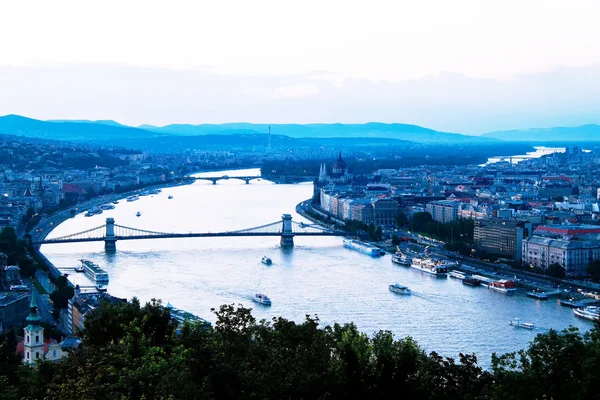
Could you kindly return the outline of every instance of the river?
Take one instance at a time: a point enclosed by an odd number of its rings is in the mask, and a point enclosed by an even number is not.
[[[130,299],[135,295],[143,301],[158,298],[214,322],[211,308],[234,303],[252,307],[257,319],[281,316],[300,322],[308,315],[317,315],[323,324],[353,322],[365,333],[371,334],[379,330],[390,330],[399,337],[412,336],[428,351],[436,351],[443,355],[456,356],[460,352],[477,354],[481,363],[488,366],[492,352],[504,353],[524,348],[537,332],[510,327],[507,323],[515,316],[544,328],[562,329],[572,325],[586,331],[594,324],[574,317],[571,309],[561,307],[556,300],[536,301],[519,294],[506,295],[481,287],[468,287],[451,278],[442,279],[411,269],[392,264],[389,255],[376,259],[341,247],[342,239],[333,237],[296,237],[294,249],[281,249],[277,237],[246,237],[240,238],[156,239],[117,242],[117,253],[105,254],[102,242],[50,245],[44,245],[41,250],[58,268],[74,267],[80,258],[92,259],[110,274],[109,293]],[[246,228],[280,220],[282,213],[291,213],[295,221],[304,221],[294,211],[296,204],[312,196],[312,184],[278,185],[262,180],[247,185],[242,181],[230,179],[214,185],[207,181],[199,181],[191,185],[167,188],[159,195],[143,197],[134,202],[121,201],[114,209],[92,217],[84,217],[83,213],[60,224],[47,237],[56,237],[103,225],[106,217],[112,217],[121,225],[162,232],[222,231]],[[396,282],[408,286],[414,292],[412,296],[396,295],[388,291],[387,285]],[[258,305],[250,301],[255,292],[265,292],[273,301],[271,308]],[[256,169],[204,174],[208,175],[250,176],[259,173]],[[69,279],[78,284],[92,284],[81,274],[70,272]],[[273,266],[265,266],[259,261],[264,254],[273,259]]]

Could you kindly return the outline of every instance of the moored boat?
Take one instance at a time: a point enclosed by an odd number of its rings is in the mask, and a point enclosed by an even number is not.
[[[257,303],[264,305],[270,306],[272,304],[270,298],[267,296],[261,293],[258,293],[253,296],[252,300]]]
[[[435,260],[429,257],[421,258],[417,257],[413,259],[411,267],[418,270],[440,277],[447,277],[449,263],[442,260]]]
[[[480,286],[480,282],[478,279],[474,278],[471,276],[467,276],[462,280],[462,284],[464,285],[471,286]]]
[[[392,255],[392,261],[393,263],[405,266],[411,266],[412,262],[412,258],[406,255],[400,251],[399,251]]]
[[[457,279],[464,280],[467,276],[461,271],[455,270],[453,270],[449,272],[449,276]]]
[[[408,287],[395,283],[396,284],[389,285],[388,288],[390,291],[396,293],[405,295],[409,295],[412,293],[410,289]]]
[[[509,325],[513,325],[512,326],[531,330],[535,329],[535,325],[532,323],[528,323],[524,322],[519,318],[515,318],[509,322]]]
[[[371,255],[369,256],[377,257],[381,256],[381,250],[376,247],[370,246],[366,243],[357,240],[349,239],[343,239],[343,247],[358,251],[364,254]]]
[[[137,195],[134,195],[132,196],[127,197],[127,202],[132,202],[140,199],[139,198]]]
[[[589,307],[581,308],[577,308],[573,309],[574,314],[579,317],[582,318],[593,321],[600,321],[600,307],[596,306],[587,306]]]
[[[516,291],[516,287],[514,282],[509,280],[502,279],[502,280],[495,281],[489,284],[488,285],[488,289],[489,288],[496,291],[504,293],[511,293]]]

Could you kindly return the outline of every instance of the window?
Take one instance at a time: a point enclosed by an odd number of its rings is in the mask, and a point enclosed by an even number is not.
[[[26,342],[29,343],[29,337],[27,334],[26,338]]]
[[[56,349],[54,349],[53,352],[53,358],[56,358]]]
[[[26,352],[26,358],[29,359],[29,352]]]
[[[39,352],[36,352],[36,359],[39,359]]]
[[[39,343],[39,335],[36,335],[36,343]]]

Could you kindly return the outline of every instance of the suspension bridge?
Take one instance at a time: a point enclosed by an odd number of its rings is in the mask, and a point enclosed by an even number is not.
[[[173,233],[145,230],[116,224],[114,218],[106,218],[106,224],[83,231],[63,236],[34,241],[31,243],[36,246],[51,244],[90,242],[104,241],[106,251],[116,251],[116,242],[123,240],[132,240],[182,238],[227,237],[279,236],[281,246],[294,246],[294,237],[299,236],[346,236],[347,232],[326,229],[319,225],[294,222],[290,214],[283,214],[281,220],[264,225],[238,230],[221,232]]]

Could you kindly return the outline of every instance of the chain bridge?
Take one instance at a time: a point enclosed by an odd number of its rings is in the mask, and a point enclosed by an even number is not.
[[[293,221],[291,214],[283,214],[281,220],[263,225],[234,231],[216,232],[205,232],[173,233],[145,230],[116,224],[114,218],[106,218],[106,224],[83,231],[59,237],[40,240],[31,242],[35,246],[50,244],[88,242],[105,241],[105,251],[116,251],[116,241],[124,240],[160,239],[175,238],[229,237],[272,236],[279,236],[281,246],[294,246],[294,236],[346,236],[348,232],[330,230],[316,224],[306,224]]]

